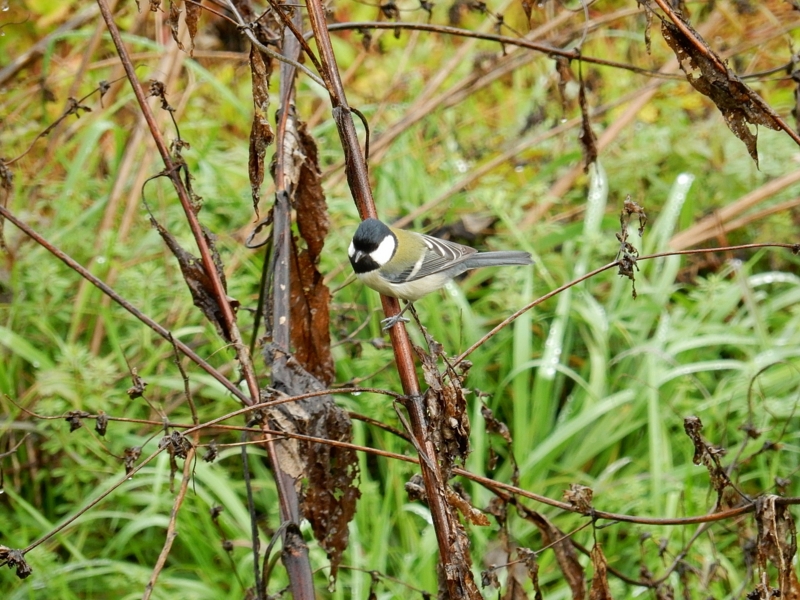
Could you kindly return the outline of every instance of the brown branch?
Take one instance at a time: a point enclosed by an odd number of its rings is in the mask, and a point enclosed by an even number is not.
[[[136,318],[164,339],[172,344],[185,355],[222,385],[242,403],[246,404],[251,400],[216,369],[181,341],[174,339],[170,331],[140,311],[101,280],[68,255],[56,247],[13,214],[5,207],[0,204],[0,215],[12,223],[27,235],[78,274],[93,285]]]
[[[390,333],[399,375],[407,399],[404,404],[409,413],[412,431],[419,448],[425,451],[424,460],[420,461],[423,480],[438,542],[442,570],[451,599],[479,597],[469,566],[468,550],[461,542],[452,519],[454,518],[446,501],[446,486],[439,468],[435,449],[427,434],[426,416],[415,368],[410,341],[404,325],[392,327]],[[333,115],[345,154],[345,168],[349,186],[361,218],[378,217],[368,180],[366,161],[360,148],[351,112],[347,102],[327,28],[326,16],[320,0],[306,0],[310,23],[316,39],[323,70],[321,74],[327,84],[331,99]],[[400,311],[397,299],[380,296],[386,317],[395,315]]]
[[[214,263],[209,247],[186,189],[180,177],[180,170],[173,160],[168,147],[158,127],[152,110],[142,87],[137,78],[126,47],[123,42],[119,30],[114,21],[106,0],[97,0],[98,4],[139,105],[165,167],[165,174],[171,181],[175,189],[201,256],[201,261],[206,275],[213,289],[216,301],[223,318],[224,325],[231,338],[250,393],[247,403],[257,403],[259,396],[258,385],[248,351],[240,336],[233,312],[219,274]]]
[[[351,22],[328,24],[328,31],[333,31],[357,29],[377,29],[396,30],[401,29],[431,32],[446,35],[476,39],[495,42],[504,46],[515,46],[536,51],[552,56],[558,56],[601,66],[606,66],[658,78],[682,80],[681,76],[664,73],[658,70],[642,68],[628,63],[623,63],[585,55],[578,50],[567,50],[548,44],[535,42],[522,38],[469,30],[456,27],[423,23],[393,21],[389,22],[379,21],[369,21],[365,22]]]
[[[453,360],[453,366],[457,365],[478,348],[504,328],[530,309],[540,304],[567,289],[600,273],[620,265],[620,260],[615,260],[557,288],[538,298],[517,311],[505,319],[482,337]],[[705,249],[700,249],[676,251],[672,251],[637,257],[639,261],[677,255],[686,255],[698,253],[709,253],[724,252],[747,249],[768,248],[782,248],[789,249],[796,253],[800,253],[800,244],[772,243],[756,243],[733,246]]]

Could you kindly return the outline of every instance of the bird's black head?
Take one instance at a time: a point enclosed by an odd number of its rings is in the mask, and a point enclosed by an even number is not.
[[[393,232],[383,223],[376,219],[370,218],[361,222],[349,247],[348,254],[351,264],[356,273],[366,273],[379,268],[388,262],[395,253],[397,246],[397,241]]]

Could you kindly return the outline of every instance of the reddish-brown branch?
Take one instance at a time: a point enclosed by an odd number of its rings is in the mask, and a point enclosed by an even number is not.
[[[435,450],[428,438],[426,421],[420,388],[415,369],[410,341],[404,326],[392,327],[390,334],[399,376],[407,398],[405,405],[409,413],[412,431],[418,447],[427,454],[420,462],[423,480],[438,542],[442,567],[445,574],[449,593],[452,598],[470,597],[471,572],[465,562],[468,550],[461,547],[451,523],[452,514],[445,499],[446,484],[439,469]],[[321,74],[330,93],[333,115],[345,155],[345,169],[349,186],[361,218],[378,217],[371,191],[366,162],[361,149],[327,29],[325,13],[320,0],[307,0],[309,18],[317,43],[322,70]],[[381,296],[384,312],[388,317],[397,314],[400,308],[397,299]]]
[[[111,13],[106,0],[97,0],[97,2],[140,108],[165,167],[164,173],[172,182],[199,250],[204,271],[210,282],[227,331],[231,337],[250,393],[249,403],[258,402],[259,392],[258,385],[246,345],[243,343],[236,324],[234,315],[222,282],[213,260],[210,250],[187,191],[181,179],[178,167],[173,161],[168,147],[159,128],[144,91],[137,77],[126,47]]]

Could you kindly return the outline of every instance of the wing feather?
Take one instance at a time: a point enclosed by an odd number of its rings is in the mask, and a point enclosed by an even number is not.
[[[457,266],[477,252],[475,249],[452,242],[425,235],[421,235],[427,248],[423,260],[400,273],[384,278],[393,283],[410,282],[445,271]]]

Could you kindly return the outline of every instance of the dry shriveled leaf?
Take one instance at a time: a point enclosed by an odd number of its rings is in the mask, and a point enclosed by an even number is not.
[[[586,514],[592,512],[592,506],[593,490],[589,487],[578,484],[571,484],[569,489],[564,491],[563,495],[563,499],[578,509],[581,513]]]
[[[566,87],[568,83],[574,79],[570,66],[570,61],[565,57],[559,57],[554,58],[555,61],[556,71],[558,75],[558,83],[557,85],[562,106],[562,112],[566,115],[568,102],[566,94]]]
[[[330,350],[329,317],[330,293],[317,266],[330,224],[322,185],[316,145],[303,124],[290,117],[287,122],[282,165],[285,189],[295,210],[298,228],[306,249],[299,251],[297,241],[293,239],[293,253],[290,302],[291,326],[290,330],[292,346],[296,357],[306,370],[325,383],[330,383],[334,376],[334,366]]]
[[[762,584],[766,586],[767,582],[767,561],[771,562],[778,572],[779,580],[779,597],[784,599],[795,600],[800,597],[800,588],[797,584],[797,579],[792,566],[793,559],[797,549],[796,530],[794,519],[788,507],[777,503],[778,496],[770,495],[759,498],[756,503],[756,517],[758,530],[757,551],[757,562],[762,575]]]
[[[321,181],[321,171],[319,166],[317,146],[313,138],[308,132],[305,123],[299,122],[297,129],[297,137],[303,159],[300,165],[297,189],[293,197],[293,204],[296,209],[298,229],[309,250],[312,262],[317,263],[330,227],[329,217]]]
[[[591,551],[591,557],[594,573],[589,594],[589,600],[613,600],[610,589],[607,577],[607,561],[603,553],[599,543],[595,543]]]
[[[551,546],[555,553],[558,564],[571,590],[573,600],[585,600],[584,572],[576,552],[570,541],[560,529],[551,523],[541,514],[527,508],[520,504],[515,504],[522,517],[536,525],[540,532],[545,546]]]
[[[359,475],[358,457],[353,449],[295,439],[288,439],[277,442],[281,457],[281,469],[306,482],[303,491],[303,514],[310,522],[317,540],[327,553],[331,564],[331,577],[335,579],[341,557],[349,538],[348,524],[355,512],[360,492],[357,486]],[[335,404],[331,396],[326,395],[278,405],[268,410],[270,420],[285,431],[342,442],[352,442],[352,425],[348,415]],[[274,361],[275,348],[269,347],[264,350],[267,362],[273,366],[274,385],[286,394],[297,395],[310,391],[320,391],[325,387],[292,358],[285,361]]]
[[[540,587],[538,576],[539,566],[536,553],[528,548],[521,547],[516,549],[518,556],[523,562],[534,587],[534,600],[542,600],[543,596]]]
[[[448,503],[459,511],[471,524],[479,526],[489,526],[490,522],[486,515],[471,504],[471,500],[466,492],[461,486],[453,487],[446,487],[447,499]]]
[[[0,567],[5,566],[14,567],[18,578],[23,579],[27,578],[32,573],[32,569],[26,561],[23,554],[20,550],[13,549],[5,546],[0,546]]]
[[[253,46],[250,52],[250,62],[254,111],[249,144],[249,158],[248,167],[253,205],[256,212],[260,199],[260,188],[265,176],[265,161],[266,149],[274,141],[274,133],[268,119],[268,112],[270,99],[269,92],[269,80],[272,70],[272,63],[271,58],[265,55],[257,48]]]
[[[170,0],[169,14],[165,22],[169,28],[173,39],[181,50],[185,49],[179,38],[179,20],[181,11],[178,7],[174,0]]]
[[[719,459],[725,453],[724,449],[708,443],[701,435],[703,424],[697,416],[689,416],[684,419],[684,428],[686,433],[692,441],[695,449],[693,461],[696,465],[704,465],[708,471],[712,485],[717,493],[717,507],[721,505],[724,490],[731,484],[730,480]]]
[[[758,164],[757,133],[750,130],[749,125],[761,125],[774,130],[780,130],[779,118],[766,102],[744,83],[714,52],[697,32],[684,19],[682,23],[693,37],[687,37],[679,27],[663,19],[662,24],[662,35],[675,54],[689,82],[696,90],[710,98],[720,110],[727,125],[736,136],[744,142],[752,159]]]
[[[185,8],[186,12],[185,21],[191,42],[190,55],[193,55],[194,46],[194,42],[198,29],[198,24],[201,12],[201,6],[192,2],[185,2]]]
[[[582,121],[581,131],[579,137],[584,156],[584,172],[587,173],[591,164],[597,161],[598,152],[596,144],[597,138],[591,126],[591,119],[588,104],[585,85],[582,75],[580,76],[579,99],[579,104],[581,113]]]
[[[312,261],[309,250],[302,250],[292,262],[292,275],[290,283],[290,306],[291,322],[290,335],[295,358],[309,372],[325,384],[329,384],[334,378],[334,364],[330,349],[329,317],[330,292],[323,280],[323,276]]]
[[[230,342],[231,338],[221,310],[217,302],[213,285],[205,270],[201,260],[195,257],[180,246],[177,241],[151,214],[150,219],[151,223],[157,230],[166,244],[177,260],[183,276],[192,296],[194,305],[201,309],[206,318],[212,323],[223,338]],[[203,227],[205,240],[212,254],[212,258],[222,283],[223,289],[228,290],[220,258],[215,243],[215,236]],[[234,300],[228,299],[235,309],[239,304]]]
[[[521,0],[521,6],[528,22],[530,28],[530,22],[532,14],[533,3],[532,0]]]
[[[470,426],[466,398],[462,385],[462,376],[449,371],[446,375],[439,371],[438,358],[443,355],[443,347],[429,337],[428,342],[430,354],[416,345],[414,349],[421,361],[423,377],[429,387],[425,394],[425,399],[429,419],[428,426],[430,438],[437,450],[445,479],[447,479],[453,466],[458,463],[463,464],[469,452],[469,440]]]

